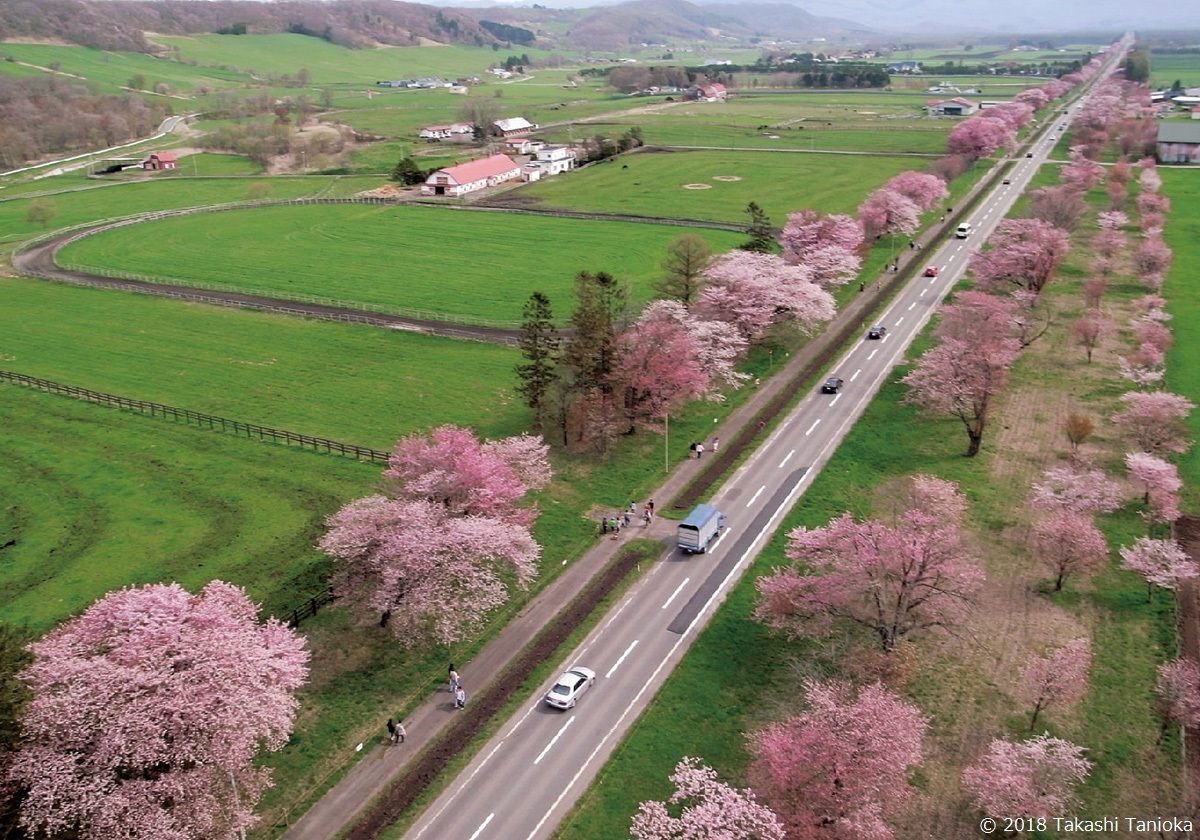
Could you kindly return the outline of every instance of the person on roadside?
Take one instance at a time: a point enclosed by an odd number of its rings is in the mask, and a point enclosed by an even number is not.
[[[454,705],[455,709],[465,709],[466,695],[464,688],[460,685],[456,688],[455,695],[455,703]]]
[[[404,743],[406,736],[406,730],[401,720],[398,719],[395,724],[392,734],[392,744]]]
[[[459,688],[461,684],[458,672],[451,665],[451,669],[449,673],[449,691],[454,694]]]

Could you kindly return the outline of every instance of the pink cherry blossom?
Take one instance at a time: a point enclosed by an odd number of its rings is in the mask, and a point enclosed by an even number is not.
[[[784,829],[778,817],[766,806],[757,802],[754,792],[734,788],[720,781],[715,770],[701,764],[697,758],[685,757],[678,764],[670,779],[676,789],[666,801],[643,801],[633,818],[630,833],[635,840],[786,840]],[[672,816],[672,812],[679,812],[679,817]]]
[[[999,818],[1031,817],[1048,819],[1069,814],[1075,787],[1089,774],[1092,764],[1082,757],[1084,749],[1069,742],[1045,734],[1020,743],[1014,743],[997,739],[992,741],[987,752],[980,761],[963,772],[963,782],[974,792],[976,806],[986,814]]]

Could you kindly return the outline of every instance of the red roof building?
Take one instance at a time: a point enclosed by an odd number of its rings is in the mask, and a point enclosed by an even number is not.
[[[176,168],[177,160],[174,154],[170,152],[159,152],[152,153],[142,161],[142,168],[145,170],[172,170]]]
[[[518,180],[521,176],[520,166],[506,156],[500,154],[434,171],[428,177],[421,189],[421,195],[457,197],[511,180]]]

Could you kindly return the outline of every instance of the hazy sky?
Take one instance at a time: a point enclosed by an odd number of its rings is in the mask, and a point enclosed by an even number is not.
[[[958,0],[803,0],[792,3],[814,14],[842,18],[878,28],[900,28],[907,31],[934,32],[940,27],[974,27],[1024,32],[1033,30],[1095,28],[1138,28],[1200,26],[1200,3],[1195,0],[1169,0],[1155,3],[1124,0]]]

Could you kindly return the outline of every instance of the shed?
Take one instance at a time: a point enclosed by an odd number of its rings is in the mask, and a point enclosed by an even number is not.
[[[1200,163],[1200,122],[1192,120],[1181,121],[1177,120],[1170,120],[1159,123],[1157,137],[1157,157],[1161,163]]]
[[[170,152],[157,152],[150,154],[147,158],[143,160],[141,165],[144,170],[175,170],[177,165],[177,160],[174,154]]]

